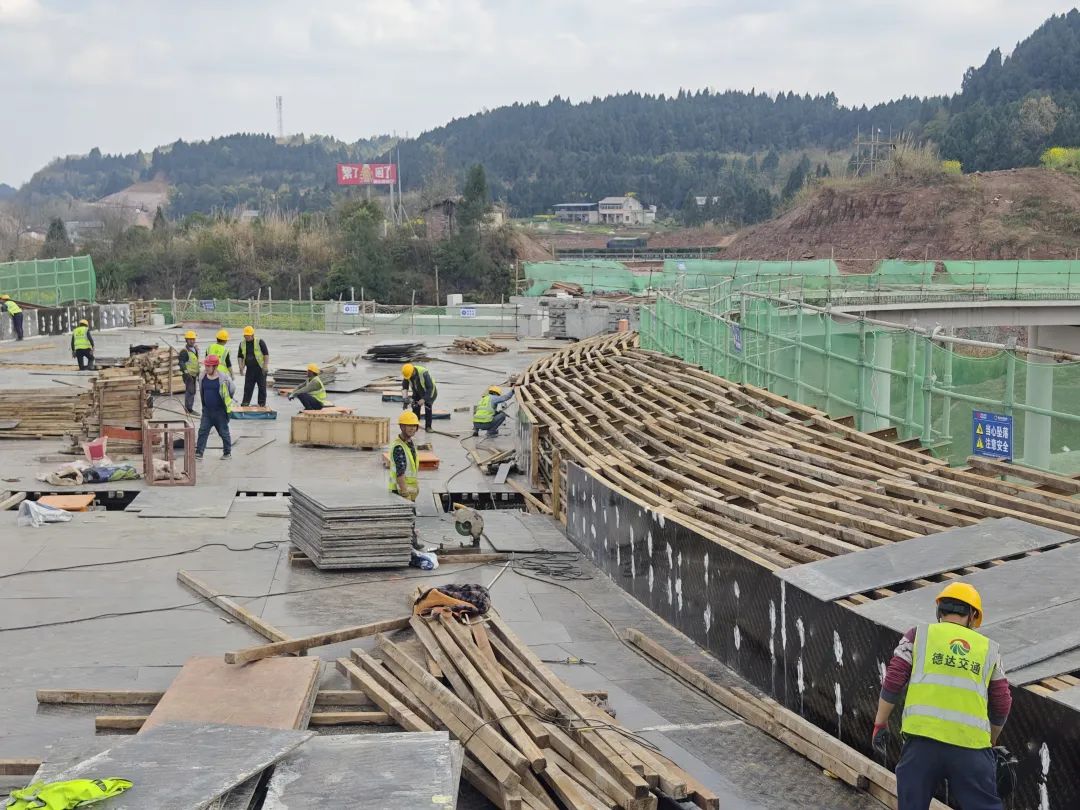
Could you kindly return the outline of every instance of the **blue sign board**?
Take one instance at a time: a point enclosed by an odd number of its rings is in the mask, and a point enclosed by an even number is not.
[[[736,324],[731,324],[731,330],[733,346],[735,351],[741,353],[743,349],[743,344],[741,331],[741,327]]]
[[[200,300],[199,304],[201,309],[205,311],[214,311],[216,305],[215,300],[212,299],[208,300]]]
[[[473,318],[477,317],[477,308],[460,308],[460,316],[463,318]]]
[[[972,454],[977,456],[1012,461],[1013,455],[1013,417],[1009,415],[997,414],[978,411],[972,411]]]

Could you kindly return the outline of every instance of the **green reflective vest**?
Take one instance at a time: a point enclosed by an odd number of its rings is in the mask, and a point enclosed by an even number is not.
[[[434,379],[425,367],[415,364],[413,376],[408,380],[415,398],[422,396],[433,398],[435,396],[437,389]],[[430,382],[430,389],[426,388],[424,383],[425,375]]]
[[[905,700],[902,727],[903,734],[925,737],[963,748],[982,749],[991,747],[988,711],[988,690],[993,668],[998,658],[998,645],[976,631],[957,624],[941,622],[918,626],[916,630],[911,675]]]
[[[231,414],[233,410],[233,401],[230,395],[226,374],[219,372],[217,380],[213,380],[208,377],[204,376],[202,383],[204,385],[208,383],[212,384],[215,382],[219,383],[220,394],[227,414]]]
[[[3,302],[9,314],[13,316],[22,312],[21,308],[17,305],[15,301],[12,300],[8,300]]]
[[[418,457],[414,449],[410,448],[409,444],[398,435],[392,443],[390,449],[390,456],[388,486],[390,492],[397,493],[414,501],[418,490]],[[410,491],[408,495],[399,492],[398,488],[396,466],[393,459],[394,451],[398,447],[403,448],[406,460],[406,469],[404,475],[406,486]]]
[[[250,342],[253,347],[253,353],[257,363],[261,369],[264,365],[264,360],[260,345],[260,339],[256,338]],[[246,349],[249,344],[248,340],[243,340],[238,347],[238,360],[243,365],[246,361]]]
[[[133,783],[125,779],[109,778],[105,779],[77,779],[50,783],[38,782],[21,789],[13,790],[5,807],[9,810],[70,810],[91,805],[120,794],[132,787]]]
[[[91,349],[92,345],[88,337],[89,329],[87,326],[78,326],[72,331],[73,341],[73,346],[76,351],[80,350]]]
[[[197,377],[199,372],[199,366],[198,351],[196,347],[192,346],[191,347],[185,346],[183,351],[186,351],[186,361],[183,366],[183,373],[191,377]]]
[[[473,422],[480,424],[487,424],[491,422],[495,415],[495,409],[491,401],[492,398],[490,394],[484,394],[480,399],[474,408],[473,415]]]
[[[320,403],[325,403],[327,398],[326,395],[326,390],[320,376],[315,376],[312,381],[316,383],[316,388],[310,392],[312,397]]]
[[[229,356],[228,346],[219,342],[214,342],[208,347],[207,356],[216,356],[220,358],[220,365],[224,366],[228,365],[227,361]]]

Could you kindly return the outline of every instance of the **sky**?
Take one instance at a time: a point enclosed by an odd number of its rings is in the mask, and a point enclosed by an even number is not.
[[[1050,15],[1067,11],[1074,4],[1033,0],[511,0],[76,0],[0,0],[0,181],[18,186],[53,158],[99,148],[105,153],[132,152],[181,139],[194,140],[236,132],[276,132],[275,96],[283,95],[285,132],[324,133],[348,141],[383,133],[416,135],[458,117],[518,101],[547,100],[556,94],[576,101],[618,92],[676,93],[681,89],[836,92],[842,104],[871,104],[906,94],[921,96],[955,92],[967,67],[981,64],[994,46],[1007,53]]]

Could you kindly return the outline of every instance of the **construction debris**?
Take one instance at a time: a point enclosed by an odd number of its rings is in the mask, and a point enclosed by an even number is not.
[[[369,348],[365,354],[366,359],[379,362],[400,363],[410,362],[422,358],[426,344],[419,342],[399,342],[397,343],[380,343]]]
[[[113,369],[102,372],[94,382],[91,407],[84,418],[84,434],[89,438],[105,437],[109,439],[109,451],[114,452],[142,453],[142,424],[153,416],[147,392],[147,384],[144,376],[127,369]]]
[[[14,423],[12,427],[0,429],[0,438],[19,439],[29,439],[50,437],[77,436],[82,434],[84,421],[93,401],[92,393],[86,391],[48,389],[11,389],[0,391],[0,421]]]
[[[152,347],[147,351],[138,351],[141,347],[132,347],[132,354],[124,363],[124,369],[107,369],[102,371],[101,375],[117,374],[121,376],[128,374],[133,370],[141,375],[149,391],[157,393],[169,394],[184,392],[184,382],[179,370],[176,350],[172,348]]]
[[[508,351],[507,348],[480,338],[474,338],[464,337],[454,339],[452,346],[446,351],[456,354],[494,354]]]
[[[308,379],[306,367],[280,367],[274,369],[273,376],[274,380],[273,384],[276,389],[301,387]],[[320,366],[319,376],[325,387],[335,381],[337,368],[334,364]]]
[[[328,486],[323,483],[316,487],[291,485],[289,538],[319,569],[405,567],[410,563],[415,523],[415,509],[411,502],[386,491],[361,491],[354,485]]]

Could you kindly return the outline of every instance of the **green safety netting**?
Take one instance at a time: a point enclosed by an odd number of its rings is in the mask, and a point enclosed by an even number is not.
[[[1049,289],[1080,289],[1080,263],[1068,260],[970,261],[944,261],[945,277],[934,279],[940,283],[962,286],[983,287],[1000,290],[1040,288]]]
[[[621,262],[606,260],[592,260],[590,261],[550,261],[524,263],[523,270],[526,278],[531,284],[524,294],[532,296],[543,295],[556,281],[581,285],[586,292],[637,292],[648,288],[649,273],[642,276],[631,271]]]
[[[68,258],[36,260],[0,263],[0,293],[6,293],[15,300],[45,306],[55,306],[77,302],[94,302],[96,297],[96,276],[91,258],[87,255]]]

